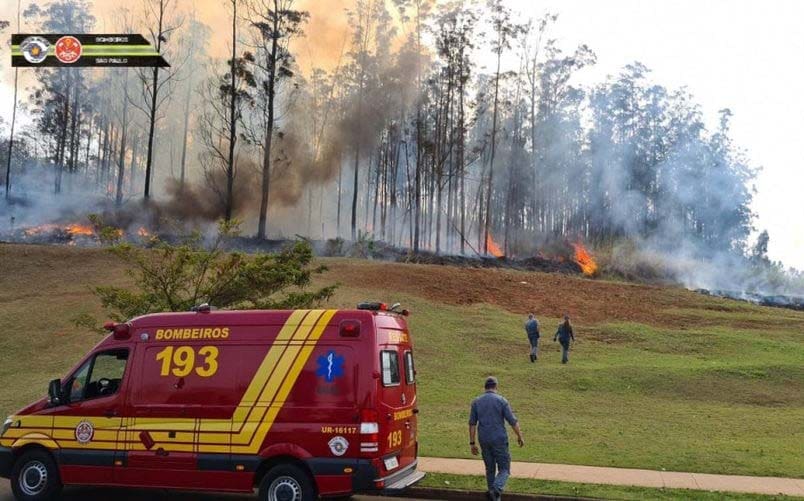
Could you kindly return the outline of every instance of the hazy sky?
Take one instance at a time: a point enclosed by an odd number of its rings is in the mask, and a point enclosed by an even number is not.
[[[537,17],[548,11],[560,14],[550,34],[568,51],[578,44],[586,43],[597,53],[598,63],[578,77],[585,83],[598,82],[636,59],[651,68],[656,82],[669,87],[687,86],[699,102],[712,125],[719,109],[729,107],[734,113],[732,128],[736,143],[746,149],[753,163],[763,168],[757,179],[754,209],[759,215],[754,225],[770,232],[770,256],[804,270],[804,131],[804,40],[800,25],[804,16],[804,0],[508,0],[511,7],[522,13],[521,18]],[[337,57],[343,40],[337,29],[327,29],[345,25],[342,10],[349,0],[305,0],[314,13],[307,31],[311,38],[301,50],[312,60]],[[10,71],[7,55],[0,63],[0,112],[7,120],[11,110]],[[211,24],[226,16],[219,0],[194,1],[201,18]],[[16,9],[16,0],[0,0],[0,16],[7,19]],[[125,3],[115,0],[103,0],[104,8]]]

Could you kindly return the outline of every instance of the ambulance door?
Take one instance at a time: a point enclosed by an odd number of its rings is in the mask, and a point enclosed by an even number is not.
[[[54,420],[53,438],[60,444],[59,457],[63,480],[70,483],[113,483],[114,467],[120,437],[125,395],[121,390],[129,361],[130,350],[126,348],[104,349],[91,355],[65,382],[65,392],[68,396],[65,403],[51,410]]]
[[[142,339],[132,372],[133,376],[129,389],[128,415],[125,421],[125,446],[126,460],[118,469],[118,484],[167,488],[195,488],[201,486],[201,475],[199,471],[197,443],[199,421],[196,409],[200,388],[194,372],[196,363],[196,348],[180,341],[155,341],[151,331],[135,333],[136,339]]]
[[[413,436],[415,441],[415,433],[413,417],[413,410],[415,402],[415,392],[410,392],[407,387],[404,367],[405,347],[398,344],[385,343],[380,345],[379,349],[380,367],[379,411],[380,429],[379,445],[384,467],[381,476],[386,476],[405,466],[411,462],[410,454],[406,452]],[[399,335],[394,333],[391,337],[395,339]]]

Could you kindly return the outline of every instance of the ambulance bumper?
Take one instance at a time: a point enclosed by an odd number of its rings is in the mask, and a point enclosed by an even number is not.
[[[420,472],[416,470],[417,464],[417,460],[400,470],[384,477],[376,478],[376,470],[370,465],[365,469],[359,477],[361,482],[355,482],[354,489],[357,492],[379,492],[391,494],[399,492],[413,485],[421,480],[425,476],[425,472]]]
[[[384,483],[385,487],[382,492],[384,492],[393,494],[404,490],[420,481],[425,477],[425,473],[416,470],[417,462],[415,462],[399,472],[384,479]]]
[[[12,450],[9,448],[4,447],[0,447],[0,477],[5,478],[9,478],[13,464],[14,458]]]

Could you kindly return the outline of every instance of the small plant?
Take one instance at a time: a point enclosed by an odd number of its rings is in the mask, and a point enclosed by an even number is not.
[[[349,253],[350,257],[367,258],[373,257],[376,250],[376,244],[374,240],[368,232],[358,231],[358,235],[357,239],[353,244]]]
[[[90,214],[88,218],[101,244],[105,246],[115,245],[119,243],[124,235],[124,231],[119,228],[111,226],[105,224],[102,217],[97,214]]]
[[[344,255],[344,240],[339,237],[327,240],[326,245],[325,251],[327,256],[331,256],[336,257]]]

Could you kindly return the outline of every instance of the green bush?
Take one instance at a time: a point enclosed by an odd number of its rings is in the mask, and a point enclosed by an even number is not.
[[[247,255],[237,252],[224,252],[223,247],[226,240],[238,234],[238,223],[220,222],[218,233],[211,245],[205,248],[201,235],[195,232],[177,245],[157,239],[149,250],[126,243],[115,244],[108,249],[128,265],[127,273],[133,278],[137,290],[115,287],[97,287],[93,289],[114,320],[123,321],[144,314],[168,311],[188,311],[200,304],[207,303],[215,307],[226,309],[285,309],[308,308],[330,299],[337,285],[309,290],[312,277],[327,270],[324,266],[312,266],[313,252],[310,244],[301,240],[289,245],[279,253]]]

